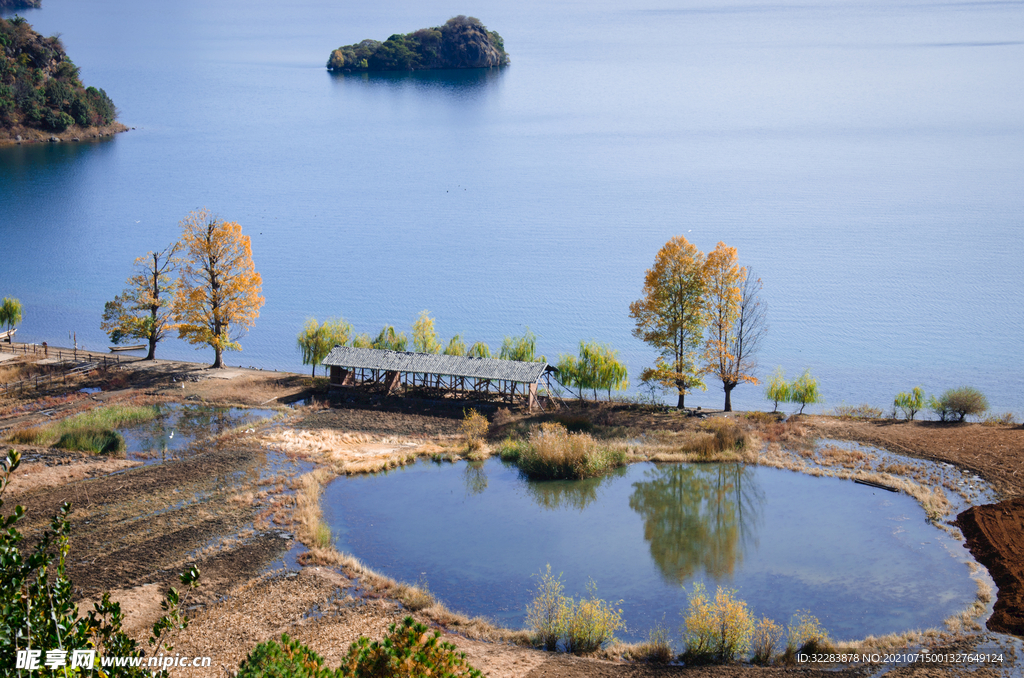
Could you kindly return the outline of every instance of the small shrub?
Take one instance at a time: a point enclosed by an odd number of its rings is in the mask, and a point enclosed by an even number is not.
[[[624,654],[629,660],[655,663],[666,663],[674,659],[669,639],[669,630],[659,623],[648,632],[647,640],[630,647]]]
[[[540,578],[534,599],[527,609],[527,624],[533,631],[539,644],[549,651],[553,651],[557,649],[558,642],[562,635],[561,622],[561,615],[564,598],[563,593],[563,585],[559,577],[552,576],[550,563],[544,572],[540,573]]]
[[[43,444],[48,435],[43,426],[34,426],[26,428],[17,429],[8,434],[8,441],[18,444]]]
[[[854,406],[844,404],[833,407],[832,416],[844,419],[877,419],[882,417],[883,413],[881,409],[867,404],[862,404],[858,406]]]
[[[1013,413],[1007,412],[1001,415],[988,415],[982,422],[982,424],[987,426],[1010,425],[1016,425],[1019,423],[1016,419]]]
[[[579,599],[564,599],[559,617],[566,651],[575,654],[587,654],[600,649],[603,644],[614,639],[614,632],[625,627],[622,617],[622,611],[614,608],[611,603],[596,597],[596,584],[592,580],[588,585],[589,597]]]
[[[474,409],[470,409],[465,411],[463,420],[461,424],[462,431],[466,438],[467,444],[467,448],[471,451],[480,449],[487,434],[489,427],[488,419]]]
[[[894,400],[894,407],[900,409],[907,420],[912,421],[917,413],[925,407],[925,396],[922,387],[915,387],[912,391],[898,393]]]
[[[506,439],[499,445],[498,452],[502,461],[514,463],[520,458],[520,456],[529,450],[529,444],[527,441],[511,439],[511,437]]]
[[[513,416],[508,408],[498,408],[493,417],[493,423],[499,426],[503,426],[509,423],[513,420]]]
[[[959,388],[946,390],[939,398],[931,397],[928,404],[930,408],[938,415],[941,421],[964,421],[967,416],[975,415],[979,416],[989,409],[986,397],[979,391],[971,387],[964,386]]]
[[[804,409],[807,404],[816,404],[824,402],[824,398],[820,392],[817,380],[811,375],[809,370],[805,370],[804,373],[789,386],[789,402],[801,405],[799,412],[801,415]]]
[[[697,582],[688,596],[689,606],[685,617],[683,637],[686,647],[681,659],[688,664],[701,664],[730,661],[747,649],[754,626],[753,618],[745,602],[734,597],[735,591],[718,587],[712,602],[703,584]]]
[[[91,452],[91,453],[112,455],[121,454],[126,451],[126,443],[122,435],[114,430],[90,427],[73,430],[63,434],[53,447],[64,449]]]
[[[757,411],[746,412],[745,416],[748,420],[756,424],[762,425],[767,424],[779,422],[779,415],[775,413],[762,412]]]
[[[765,390],[765,399],[774,402],[774,407],[773,412],[777,412],[779,402],[788,402],[790,398],[790,384],[786,381],[784,373],[780,366],[771,376],[768,384]]]
[[[330,669],[325,666],[325,660],[307,647],[299,642],[290,638],[287,634],[282,634],[280,645],[275,639],[259,644],[253,649],[239,667],[237,678],[283,678],[292,676],[306,678],[343,678],[342,669]]]
[[[362,678],[418,678],[422,676],[443,676],[453,678],[482,677],[481,672],[471,667],[464,656],[452,643],[439,642],[440,634],[436,631],[429,635],[426,626],[414,621],[412,617],[405,617],[401,625],[391,624],[386,638],[381,642],[372,642],[363,635],[351,645],[338,675]]]
[[[330,547],[332,539],[330,527],[322,520],[316,524],[313,541],[316,547],[323,549]]]
[[[612,468],[625,465],[625,453],[613,452],[600,448],[590,435],[583,433],[569,433],[562,425],[555,423],[544,423],[530,431],[527,449],[520,450],[515,462],[523,473],[533,478],[562,479],[579,479],[601,475]]]
[[[771,663],[784,635],[784,630],[782,626],[768,617],[763,617],[757,623],[751,637],[751,662],[755,664],[766,665]]]
[[[798,611],[794,616],[794,621],[788,626],[788,638],[787,651],[792,650],[797,653],[817,653],[828,652],[832,646],[826,630],[821,625],[818,619],[807,611]]]

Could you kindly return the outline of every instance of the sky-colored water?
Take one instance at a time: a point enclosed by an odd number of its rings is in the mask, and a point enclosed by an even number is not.
[[[983,390],[996,410],[1024,414],[1024,290],[1021,261],[1024,254],[1024,5],[1016,2],[610,2],[382,2],[362,3],[183,0],[171,3],[44,1],[44,8],[23,13],[42,34],[60,33],[86,84],[106,88],[132,131],[101,143],[0,148],[0,295],[20,297],[26,308],[19,340],[63,343],[71,331],[89,348],[107,345],[99,326],[103,303],[120,291],[132,260],[177,238],[177,223],[189,210],[205,206],[242,225],[251,242],[268,304],[230,363],[301,370],[294,338],[305,318],[343,315],[360,331],[375,333],[386,323],[408,330],[419,311],[430,309],[442,334],[500,346],[501,338],[530,326],[550,359],[591,337],[614,345],[628,363],[633,381],[655,354],[632,335],[627,305],[640,296],[643,275],[662,243],[682,233],[706,252],[723,240],[763,279],[771,329],[760,356],[763,375],[779,364],[793,377],[806,367],[819,377],[827,403],[890,405],[894,393],[921,384],[930,394],[967,383]],[[323,68],[331,48],[436,24],[457,13],[476,15],[504,37],[513,65],[500,71],[333,77]],[[163,357],[212,359],[175,339],[159,347]],[[734,391],[735,407],[765,407],[756,386]],[[721,406],[719,384],[687,403]]]
[[[484,615],[512,628],[521,628],[543,570],[562,575],[566,595],[583,597],[592,578],[604,600],[618,601],[628,628],[617,636],[642,641],[652,627],[661,622],[675,638],[695,582],[703,582],[713,595],[718,586],[733,589],[758,617],[767,615],[785,626],[799,609],[817,616],[834,638],[852,639],[935,626],[973,602],[975,591],[961,545],[927,522],[920,506],[912,498],[833,478],[816,478],[789,471],[731,464],[674,465],[634,464],[609,477],[577,481],[528,481],[495,458],[482,463],[434,464],[427,461],[386,474],[338,478],[324,490],[323,509],[339,549],[399,581],[422,584],[450,607],[469,615]]]

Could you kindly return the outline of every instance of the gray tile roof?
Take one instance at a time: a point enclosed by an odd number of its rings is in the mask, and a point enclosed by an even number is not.
[[[536,383],[546,371],[558,371],[544,362],[526,362],[498,359],[455,356],[336,346],[321,364],[333,366],[414,373],[512,381],[520,383]]]

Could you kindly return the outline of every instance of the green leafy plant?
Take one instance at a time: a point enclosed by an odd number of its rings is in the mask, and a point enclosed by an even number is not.
[[[618,359],[618,353],[609,346],[594,341],[586,342],[581,341],[579,345],[579,357],[561,355],[557,366],[560,382],[566,386],[577,390],[578,398],[582,401],[584,397],[584,390],[592,390],[596,401],[598,390],[607,390],[610,399],[612,390],[622,390],[628,387],[627,368]]]
[[[907,420],[913,421],[916,413],[923,409],[926,401],[924,392],[921,387],[915,387],[909,392],[902,392],[897,395],[894,400],[894,407],[902,411]]]
[[[784,373],[780,366],[771,376],[765,390],[765,399],[774,402],[774,407],[773,412],[777,412],[779,403],[782,402],[788,402],[790,397],[790,383],[786,381]]]
[[[548,564],[545,571],[539,574],[540,578],[534,598],[527,610],[526,624],[533,630],[536,637],[537,643],[549,651],[555,651],[562,635],[561,616],[564,601],[563,588],[560,575],[556,577],[552,574],[550,564]]]
[[[76,650],[123,657],[145,657],[145,652],[123,629],[124,614],[107,592],[86,616],[81,616],[72,599],[74,587],[66,572],[67,559],[70,552],[70,505],[65,501],[33,550],[25,556],[19,544],[24,538],[15,525],[25,514],[25,508],[17,504],[10,515],[0,513],[0,657],[14,658],[19,650],[62,650],[67,652],[68,664]],[[154,624],[149,643],[165,650],[173,649],[163,639],[165,631],[185,628],[188,622],[181,612],[191,591],[198,585],[199,569],[193,566],[179,578],[187,588],[184,595],[171,587],[162,604],[165,615]],[[0,508],[4,507],[3,496],[12,475],[20,464],[20,453],[12,449],[0,463]],[[144,666],[119,666],[108,674],[128,677],[169,676],[166,670],[155,672]],[[93,654],[91,669],[99,665],[99,657]]]
[[[979,416],[989,409],[987,398],[978,390],[972,387],[964,386],[958,388],[945,391],[939,398],[931,397],[927,405],[938,415],[941,421],[964,421],[967,416]]]
[[[439,632],[428,633],[427,627],[406,616],[401,625],[391,624],[386,638],[382,641],[371,641],[363,635],[353,643],[342,663],[340,675],[356,678],[418,678],[428,676],[455,678],[479,678],[483,674],[469,665],[464,656],[453,644],[441,641]]]
[[[803,374],[789,385],[789,402],[801,405],[799,412],[801,415],[806,405],[822,403],[824,399],[820,392],[817,380],[811,375],[809,370],[805,370]]]

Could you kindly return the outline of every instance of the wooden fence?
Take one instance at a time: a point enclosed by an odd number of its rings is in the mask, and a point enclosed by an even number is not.
[[[32,355],[41,359],[50,359],[55,361],[49,364],[60,371],[36,375],[14,382],[0,382],[0,394],[5,395],[23,392],[27,389],[38,389],[52,386],[59,382],[66,385],[68,377],[85,374],[94,370],[105,370],[123,363],[133,362],[139,358],[123,358],[119,355],[100,354],[80,349],[44,346],[36,344],[23,344],[0,342],[0,353],[9,353],[25,355]]]

